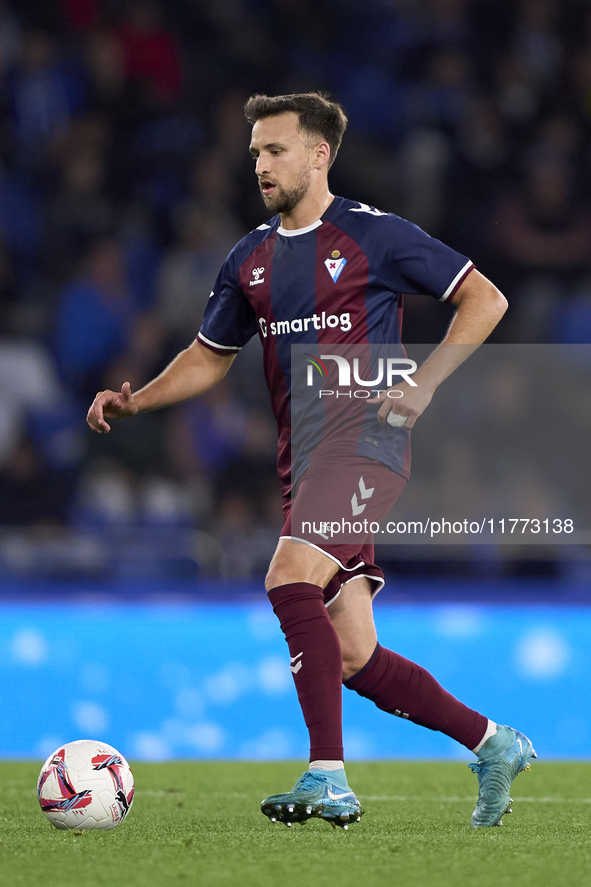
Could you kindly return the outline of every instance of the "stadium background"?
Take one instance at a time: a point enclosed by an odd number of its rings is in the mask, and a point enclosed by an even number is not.
[[[245,350],[227,381],[198,402],[118,425],[107,438],[90,435],[83,418],[96,390],[129,380],[137,388],[192,339],[220,263],[237,238],[266,218],[254,182],[242,106],[249,93],[327,89],[346,107],[351,125],[331,178],[332,190],[404,215],[467,255],[506,292],[512,307],[492,338],[495,343],[587,343],[591,341],[591,153],[591,12],[584,0],[365,0],[176,0],[167,4],[97,0],[0,0],[0,663],[0,756],[44,757],[61,742],[91,734],[114,744],[130,757],[157,760],[180,756],[268,758],[306,755],[306,742],[280,633],[265,600],[260,581],[276,540],[281,515],[274,473],[275,434],[254,340]],[[531,734],[543,756],[585,757],[591,755],[590,708],[586,692],[591,632],[589,559],[586,547],[557,545],[483,551],[429,546],[386,550],[389,581],[375,608],[383,642],[425,665],[468,703]],[[346,741],[349,757],[456,756],[461,752],[446,738],[388,718],[346,694]],[[437,342],[451,315],[428,299],[407,300],[404,335],[407,342]],[[437,452],[454,451],[453,429],[443,429]],[[463,451],[460,461],[478,461],[478,452]]]

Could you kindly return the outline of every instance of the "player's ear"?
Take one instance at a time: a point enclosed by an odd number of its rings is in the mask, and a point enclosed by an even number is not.
[[[315,167],[320,168],[329,164],[330,158],[330,145],[325,141],[321,141],[315,145]]]

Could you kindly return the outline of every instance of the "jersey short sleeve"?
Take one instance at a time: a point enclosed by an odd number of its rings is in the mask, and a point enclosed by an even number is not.
[[[389,215],[385,221],[388,231],[384,232],[388,240],[387,253],[396,282],[402,278],[404,292],[410,294],[430,294],[442,301],[450,299],[474,266],[471,260],[429,235],[416,225],[397,216]]]
[[[237,353],[257,331],[257,322],[253,308],[246,298],[239,284],[235,258],[232,252],[222,266],[205,309],[201,326],[197,337],[200,342],[217,353],[222,354]]]

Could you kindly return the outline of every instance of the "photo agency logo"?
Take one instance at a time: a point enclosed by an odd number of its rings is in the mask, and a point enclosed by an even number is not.
[[[409,358],[389,357],[377,359],[376,375],[374,379],[361,379],[360,357],[355,357],[351,360],[341,355],[333,354],[322,354],[318,356],[306,353],[302,356],[308,362],[306,381],[307,387],[314,387],[318,374],[323,382],[329,379],[329,371],[326,362],[333,361],[337,369],[336,388],[319,388],[318,395],[320,399],[330,397],[343,397],[361,399],[367,399],[386,393],[389,398],[396,399],[403,397],[403,392],[396,389],[392,390],[394,385],[399,384],[401,380],[413,387],[418,387],[416,382],[410,377],[417,369],[417,363]]]

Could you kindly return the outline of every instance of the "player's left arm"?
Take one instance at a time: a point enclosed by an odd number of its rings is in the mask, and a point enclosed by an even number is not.
[[[413,375],[414,387],[405,382],[392,387],[404,393],[401,398],[391,399],[386,392],[377,399],[384,401],[378,413],[378,420],[384,425],[390,410],[407,418],[404,427],[410,429],[429,404],[437,387],[471,354],[486,340],[507,309],[507,300],[495,285],[474,268],[464,280],[449,302],[457,308],[444,339],[437,348]]]

